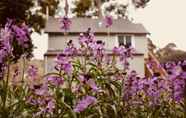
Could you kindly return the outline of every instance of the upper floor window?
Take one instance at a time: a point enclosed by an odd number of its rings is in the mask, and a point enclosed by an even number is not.
[[[118,42],[119,46],[123,46],[121,45],[128,47],[132,46],[132,36],[127,36],[119,35],[118,38]]]

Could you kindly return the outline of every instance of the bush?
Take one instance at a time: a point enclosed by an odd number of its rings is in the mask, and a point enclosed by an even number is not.
[[[184,117],[185,101],[185,72],[181,72],[177,75],[166,78],[161,78],[157,76],[150,78],[140,78],[134,70],[128,73],[129,65],[128,60],[132,57],[133,51],[132,47],[126,48],[124,46],[116,47],[112,50],[111,54],[106,53],[104,42],[95,39],[94,35],[89,31],[81,35],[79,39],[80,48],[75,47],[72,41],[68,42],[67,46],[62,53],[57,56],[56,67],[55,65],[56,72],[45,74],[42,78],[38,78],[37,67],[32,65],[27,69],[27,73],[22,73],[21,78],[20,77],[20,70],[16,68],[13,78],[9,76],[9,66],[14,59],[14,45],[11,44],[7,37],[12,37],[13,33],[9,34],[9,30],[5,29],[6,33],[1,36],[8,36],[0,41],[7,41],[9,45],[2,44],[0,52],[4,54],[0,59],[0,61],[3,65],[1,67],[3,71],[2,78],[0,81],[0,116],[3,118],[15,117],[60,118],[107,118],[124,118],[122,117],[131,118],[145,117],[154,118],[180,118]],[[28,48],[28,46],[23,47],[22,43],[17,40],[17,44],[21,44],[22,48],[20,49]],[[123,65],[121,69],[117,67],[117,62]],[[28,53],[24,50],[19,57]],[[20,34],[24,34],[24,30],[20,30]],[[119,62],[117,60],[119,57]]]

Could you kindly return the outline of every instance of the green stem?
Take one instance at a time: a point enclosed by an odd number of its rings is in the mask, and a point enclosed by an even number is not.
[[[8,92],[9,76],[10,72],[10,64],[8,60],[7,69],[7,73],[5,83],[5,89],[4,87],[5,93],[3,103],[3,110],[5,110],[4,114],[5,112],[5,117],[6,115],[6,109],[5,111],[6,107],[6,104]]]
[[[25,57],[23,55],[23,69],[22,74],[22,78],[21,82],[23,83],[24,79],[25,69],[26,62],[25,61]]]
[[[23,58],[23,67],[21,81],[21,85],[22,83],[21,89],[22,89],[21,93],[20,97],[21,96],[20,98],[24,99],[23,98],[25,94],[25,91],[23,91],[27,88],[24,87],[24,78],[26,66],[26,62],[24,54],[22,60]]]
[[[186,118],[186,85],[184,87],[184,118]],[[186,83],[186,81],[184,82]]]

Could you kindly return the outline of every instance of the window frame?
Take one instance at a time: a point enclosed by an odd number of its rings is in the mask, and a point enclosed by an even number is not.
[[[122,36],[123,38],[123,42],[125,46],[127,41],[126,38],[128,36],[132,37],[131,38],[131,45],[134,49],[135,46],[134,35],[131,35],[127,34],[125,35],[116,35],[117,42],[117,46],[120,46],[119,37]]]

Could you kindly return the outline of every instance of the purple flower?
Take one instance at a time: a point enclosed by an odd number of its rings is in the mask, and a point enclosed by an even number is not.
[[[13,37],[11,37],[11,33],[12,33],[9,27],[10,23],[8,22],[5,26],[5,28],[0,29],[0,80],[4,79],[3,78],[5,69],[6,69],[7,63],[6,64],[8,57],[9,59],[12,55],[12,51],[11,40],[9,40]]]
[[[72,72],[73,68],[72,64],[68,63],[65,63],[63,66],[63,68],[64,72],[66,72],[69,76]]]
[[[70,30],[70,26],[72,22],[71,21],[67,16],[63,16],[65,17],[60,18],[60,21],[61,29],[65,31],[65,32],[69,30]]]
[[[30,89],[31,94],[27,94],[30,95],[26,97],[27,99],[26,98],[26,103],[35,107],[36,109],[34,110],[37,110],[35,114],[34,112],[34,116],[37,117],[41,115],[42,114],[52,114],[55,108],[55,98],[52,92],[49,90],[48,83],[49,82],[45,81],[41,84],[38,84],[38,83],[32,86],[29,85],[30,87],[29,91]]]
[[[96,42],[95,41],[95,37],[93,31],[92,33],[90,28],[89,28],[86,33],[81,33],[79,39],[79,44],[84,47],[86,47],[92,43]]]
[[[186,79],[186,72],[182,72],[181,74],[180,72],[180,77]]]
[[[12,79],[12,85],[15,85],[13,86],[17,85],[18,79],[19,74],[20,76],[20,72],[18,67],[16,67],[16,69],[14,71]]]
[[[96,84],[96,83],[92,78],[91,80],[91,76],[87,74],[88,75],[80,75],[78,78],[79,81],[83,84],[85,84],[89,86],[93,91],[97,92],[99,89]]]
[[[111,26],[112,26],[113,22],[113,20],[112,16],[106,16],[104,20],[105,24],[106,29],[107,28]]]
[[[36,99],[37,98],[28,98],[30,99],[26,101],[31,105],[38,107],[38,111],[32,115],[34,116],[32,117],[38,117],[43,114],[53,114],[53,112],[55,109],[55,100],[51,97],[49,96],[48,98],[48,96],[44,98],[40,98],[40,97]]]
[[[84,34],[80,34],[79,41],[80,44],[82,45],[86,45],[88,43],[88,39]]]
[[[94,80],[92,79],[88,79],[90,80],[86,81],[86,84],[90,86],[91,87],[93,91],[98,91],[99,89],[96,84]]]
[[[78,93],[80,91],[81,85],[81,84],[73,86],[72,87],[72,92],[74,93]]]
[[[79,75],[78,80],[82,83],[84,83],[86,80],[87,79],[83,76],[85,75]]]
[[[140,89],[139,88],[140,84],[139,86],[140,82],[139,84],[139,78],[138,80],[137,75],[135,71],[132,71],[128,76],[124,83],[124,97],[123,95],[124,99],[124,100],[128,100],[131,99],[132,96],[136,96]]]
[[[71,39],[67,44],[67,47],[63,50],[63,54],[67,56],[71,56],[72,57],[77,55],[78,54],[78,50],[77,49],[74,45]]]
[[[74,112],[78,112],[78,113],[83,111],[91,105],[96,103],[97,99],[95,97],[91,96],[85,96],[81,101],[80,100],[76,106],[75,105]]]
[[[24,47],[27,47],[26,41],[27,43],[29,40],[29,36],[28,38],[29,34],[28,36],[29,32],[27,32],[28,30],[24,28],[26,27],[19,27],[15,25],[13,25],[12,28],[14,30],[16,38],[18,42],[18,44]]]
[[[52,85],[57,86],[63,85],[64,81],[65,80],[61,77],[57,77],[53,76],[55,77],[48,77],[47,79]]]
[[[30,78],[35,79],[36,79],[36,78],[38,75],[38,68],[33,65],[30,65],[28,68],[28,69],[27,73]]]
[[[114,47],[112,51],[113,54],[119,56],[120,61],[123,65],[124,69],[129,69],[129,63],[128,59],[131,58],[133,58],[134,49],[132,47],[128,48],[123,47],[125,46],[122,46],[118,47]]]
[[[92,54],[94,59],[100,66],[102,61],[103,61],[105,54],[105,43],[103,41],[99,40],[97,41],[95,41],[88,44],[89,54],[90,52],[91,56]]]
[[[57,58],[56,64],[57,63],[55,67],[57,71],[63,71],[68,75],[70,75],[72,73],[73,69],[73,67],[70,61],[68,56],[63,53],[62,53],[58,55]]]
[[[48,103],[46,108],[47,112],[52,113],[55,108],[55,102],[52,100],[51,99]]]
[[[16,23],[12,21],[14,20],[8,20],[8,21],[5,25],[5,27],[0,29],[0,63],[0,79],[2,79],[5,68],[6,68],[8,59],[11,60],[16,61],[24,54],[26,54],[26,56],[31,56],[30,52],[22,51],[28,48],[28,46],[33,44],[30,41],[30,37],[29,39],[30,34],[26,26],[26,25],[19,26],[15,24]],[[31,47],[29,47],[29,48],[33,48]],[[16,51],[19,50],[19,52]]]
[[[49,93],[48,85],[46,84],[42,84],[44,85],[34,85],[34,91],[36,95],[45,96],[47,96]]]

